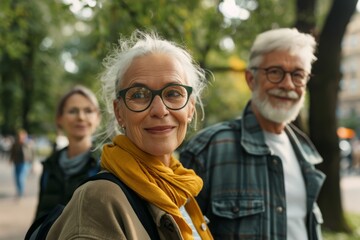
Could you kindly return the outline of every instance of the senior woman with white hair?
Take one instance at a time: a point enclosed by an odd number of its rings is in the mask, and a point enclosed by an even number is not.
[[[130,38],[120,39],[118,48],[104,60],[106,69],[102,75],[103,95],[107,107],[108,119],[107,137],[112,137],[112,143],[104,145],[101,160],[102,169],[113,174],[133,191],[138,197],[146,202],[148,211],[152,217],[153,225],[158,239],[212,239],[211,233],[194,197],[199,193],[202,187],[202,180],[192,170],[186,169],[172,154],[184,140],[188,125],[194,117],[197,103],[202,107],[200,95],[205,85],[205,75],[203,70],[195,64],[192,58],[186,50],[172,42],[159,38],[156,34],[136,31]],[[99,180],[87,182],[77,189],[68,205],[50,230],[47,239],[150,239],[150,236],[121,189],[110,181]]]

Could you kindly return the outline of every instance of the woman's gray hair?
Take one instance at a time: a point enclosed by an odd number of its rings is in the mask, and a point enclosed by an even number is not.
[[[317,59],[315,55],[314,56],[316,44],[314,37],[309,34],[304,33],[300,33],[297,29],[293,28],[280,28],[266,31],[262,33],[257,36],[250,51],[249,65],[248,68],[258,67],[263,60],[263,55],[273,51],[282,50],[289,51],[291,55],[296,55],[303,59],[305,63],[305,70],[311,73],[311,66],[313,62]]]
[[[201,94],[206,85],[206,78],[205,71],[197,65],[186,49],[173,42],[160,38],[155,32],[143,32],[136,29],[129,38],[120,37],[118,44],[113,51],[105,58],[103,62],[105,69],[101,76],[102,90],[101,94],[105,105],[105,109],[104,114],[107,119],[106,134],[105,138],[111,139],[116,135],[123,132],[115,119],[115,115],[113,107],[113,102],[116,98],[116,94],[120,87],[123,80],[124,75],[135,58],[146,55],[156,53],[161,53],[166,54],[175,59],[180,63],[184,70],[188,83],[193,89],[193,95],[195,102],[200,108],[203,116],[204,113],[203,106],[201,99]],[[196,122],[197,114],[195,109],[195,124]]]

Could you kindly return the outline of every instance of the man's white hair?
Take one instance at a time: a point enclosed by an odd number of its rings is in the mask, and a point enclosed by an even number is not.
[[[262,33],[257,36],[250,51],[249,66],[248,68],[258,67],[261,63],[263,59],[264,54],[275,51],[288,51],[292,55],[298,56],[304,61],[305,65],[304,71],[311,72],[311,66],[313,62],[317,59],[315,55],[314,56],[316,44],[314,37],[309,34],[304,33],[300,33],[297,29],[293,28],[280,28],[266,31]]]

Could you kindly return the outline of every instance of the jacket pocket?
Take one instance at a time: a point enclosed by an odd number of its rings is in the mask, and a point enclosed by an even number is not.
[[[232,236],[236,239],[244,239],[255,240],[262,239],[264,228],[264,222],[263,222],[265,211],[265,202],[260,198],[242,198],[244,199],[226,198],[212,201],[212,212],[213,216],[210,222],[211,230],[215,238],[220,238],[226,236]]]
[[[230,199],[226,199],[224,200],[214,200],[212,203],[212,210],[215,215],[231,219],[239,218],[253,215],[261,213],[265,211],[264,201],[260,199],[248,199],[244,200]]]

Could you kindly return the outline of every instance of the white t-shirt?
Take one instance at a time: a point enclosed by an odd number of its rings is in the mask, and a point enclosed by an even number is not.
[[[201,238],[198,233],[193,223],[191,218],[187,212],[184,206],[182,206],[181,208],[180,206],[180,211],[185,220],[192,230],[193,235],[194,239],[195,240],[201,240]]]
[[[287,240],[308,240],[305,222],[306,222],[306,189],[302,173],[296,155],[289,139],[286,133],[277,134],[266,132],[264,132],[265,136],[265,141],[273,154],[279,156],[282,162],[285,183],[287,218]]]

